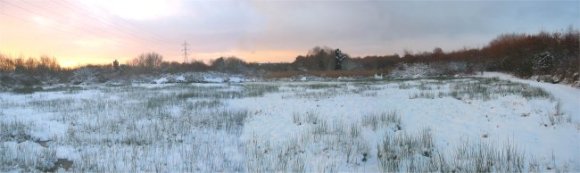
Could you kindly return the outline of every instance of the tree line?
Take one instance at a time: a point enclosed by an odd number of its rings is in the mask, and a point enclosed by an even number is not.
[[[486,70],[507,72],[522,77],[528,77],[534,75],[553,75],[557,74],[569,78],[577,78],[580,62],[580,31],[571,27],[565,31],[557,32],[542,32],[535,34],[518,34],[514,33],[500,35],[485,46],[481,48],[464,49],[446,52],[440,48],[435,48],[431,51],[413,53],[406,50],[402,56],[397,54],[377,56],[352,57],[347,54],[342,66],[342,71],[363,70],[387,72],[402,63],[422,63],[434,65],[452,63],[463,63],[468,71]],[[229,73],[260,74],[273,72],[335,71],[336,60],[333,48],[322,46],[316,46],[303,55],[297,56],[293,62],[285,63],[249,63],[237,57],[221,57],[213,60],[208,64],[198,61],[184,63],[164,61],[163,56],[155,52],[143,53],[124,64],[88,65],[72,69],[61,68],[55,58],[44,56],[37,58],[11,58],[0,54],[0,73],[14,73],[35,76],[46,76],[55,75],[68,76],[76,70],[89,68],[102,72],[109,72],[113,75],[126,75],[176,73],[199,71],[217,71]]]

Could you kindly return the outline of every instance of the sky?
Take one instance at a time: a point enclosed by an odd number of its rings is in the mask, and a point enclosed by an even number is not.
[[[123,63],[145,52],[156,52],[162,55],[166,61],[184,62],[183,42],[187,42],[187,61],[197,60],[206,62],[224,56],[235,56],[250,62],[291,62],[299,55],[303,55],[316,46],[326,46],[340,49],[351,56],[357,56],[401,54],[406,50],[413,52],[432,51],[436,46],[448,51],[466,48],[481,48],[500,34],[509,33],[529,33],[563,31],[571,26],[577,29],[580,24],[580,1],[430,1],[344,0],[281,0],[237,1],[144,0],[0,0],[0,53],[13,57],[38,57],[43,55],[54,57],[64,66],[70,67],[88,64],[105,64],[117,59]]]

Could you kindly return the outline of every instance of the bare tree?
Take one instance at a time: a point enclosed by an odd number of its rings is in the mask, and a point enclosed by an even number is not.
[[[7,57],[7,56],[0,54],[0,72],[10,72],[14,70],[14,61]]]
[[[159,54],[154,52],[149,52],[151,53],[146,53],[142,54],[136,58],[135,58],[129,63],[133,66],[150,70],[159,68],[161,65],[163,61],[163,57]]]

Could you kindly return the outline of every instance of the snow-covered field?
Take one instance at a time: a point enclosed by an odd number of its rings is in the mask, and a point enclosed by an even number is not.
[[[188,172],[375,172],[401,171],[405,172],[450,171],[468,172],[481,171],[509,172],[518,171],[580,171],[580,90],[560,85],[540,84],[495,73],[488,73],[477,77],[402,80],[271,82],[219,83],[193,84],[136,84],[129,86],[111,86],[101,85],[56,88],[51,91],[22,95],[10,93],[0,93],[0,172],[19,171],[131,172],[135,171]]]

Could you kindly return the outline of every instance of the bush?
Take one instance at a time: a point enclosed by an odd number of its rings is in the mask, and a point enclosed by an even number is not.
[[[211,68],[217,71],[225,72],[230,73],[247,73],[249,72],[249,68],[247,67],[247,63],[240,59],[236,57],[229,57],[223,58],[225,57],[221,57],[217,59],[216,59],[211,62]]]

